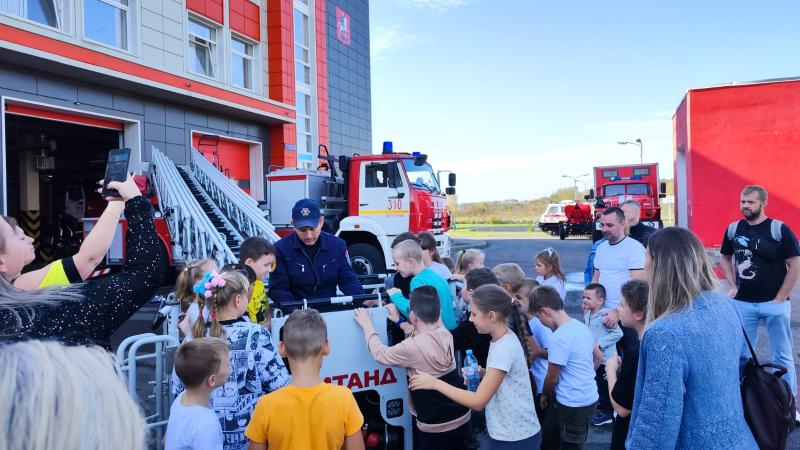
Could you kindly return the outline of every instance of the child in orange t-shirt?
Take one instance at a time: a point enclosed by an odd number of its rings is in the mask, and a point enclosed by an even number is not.
[[[318,450],[361,450],[365,448],[361,430],[364,420],[353,395],[347,388],[324,383],[319,374],[323,359],[330,351],[326,325],[320,313],[312,309],[293,311],[283,326],[283,339],[279,343],[279,350],[282,357],[288,358],[292,373],[292,381],[290,385],[266,395],[259,400],[245,434],[250,440],[249,450],[293,450],[297,449]]]

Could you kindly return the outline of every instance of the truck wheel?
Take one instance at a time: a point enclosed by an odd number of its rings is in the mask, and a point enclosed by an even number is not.
[[[594,229],[594,225],[592,228],[593,228],[591,233],[592,237],[592,241],[595,242],[603,238],[602,232],[598,230]]]
[[[357,275],[381,274],[386,272],[385,261],[380,251],[372,245],[364,243],[356,243],[348,247],[348,250],[351,264]]]

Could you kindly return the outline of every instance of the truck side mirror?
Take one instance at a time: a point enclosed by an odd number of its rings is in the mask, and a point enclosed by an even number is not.
[[[452,187],[447,187],[445,190],[446,195],[451,196],[449,195],[454,195],[456,194],[456,190],[455,187],[450,186]]]
[[[594,189],[589,189],[589,192],[587,196],[585,196],[585,200],[586,198],[587,200],[595,198],[595,193]]]
[[[349,169],[348,164],[348,160],[349,158],[345,155],[340,155],[338,159],[338,162],[339,168],[342,173],[346,173]]]
[[[661,182],[660,185],[660,194],[662,195],[666,195],[666,182]]]
[[[454,187],[456,184],[456,174],[454,173],[449,173],[448,180],[448,184],[450,187]]]

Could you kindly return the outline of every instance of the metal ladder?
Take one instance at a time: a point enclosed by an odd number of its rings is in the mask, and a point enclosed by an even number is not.
[[[177,169],[189,189],[199,204],[218,232],[225,237],[225,242],[234,255],[238,257],[239,249],[244,239],[234,226],[222,212],[204,189],[199,184],[193,175],[187,168],[178,166]]]
[[[267,219],[267,212],[260,208],[258,202],[244,191],[215,167],[199,152],[192,148],[189,166],[192,175],[205,192],[242,237],[262,236],[274,243],[281,238],[274,232],[275,228]]]
[[[199,258],[215,260],[219,267],[237,261],[236,256],[228,245],[228,236],[218,230],[183,179],[176,165],[157,148],[151,146],[152,162],[150,168],[150,177],[159,201],[162,215],[167,222],[174,247],[173,258],[176,262],[186,262]]]

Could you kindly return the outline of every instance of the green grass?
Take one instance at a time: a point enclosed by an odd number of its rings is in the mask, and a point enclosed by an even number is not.
[[[530,231],[520,232],[476,230],[474,228],[486,228],[512,226],[530,226],[526,223],[458,223],[456,229],[451,229],[448,233],[451,237],[462,238],[547,238],[551,235],[538,231]]]
[[[479,227],[492,227],[515,226],[529,226],[532,224],[525,222],[527,223],[464,223],[456,223],[457,230],[468,230],[473,229]]]
[[[460,228],[456,230],[451,230],[447,233],[452,237],[459,238],[547,238],[551,237],[549,234],[538,231],[514,232],[508,232],[476,231],[473,229],[464,229]]]

